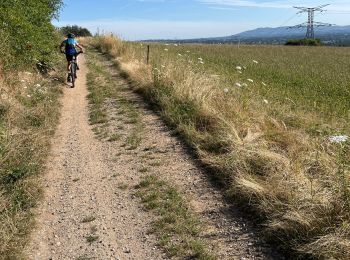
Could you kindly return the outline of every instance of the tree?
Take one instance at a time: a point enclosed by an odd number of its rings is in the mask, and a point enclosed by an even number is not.
[[[0,60],[5,66],[12,65],[23,65],[33,63],[40,61],[49,61],[54,53],[55,47],[57,43],[57,35],[54,27],[51,23],[51,20],[58,17],[59,10],[62,4],[62,0],[0,0],[0,36],[2,40],[0,47]]]
[[[286,45],[297,46],[321,46],[322,44],[321,40],[319,39],[310,39],[304,38],[306,39],[302,39],[288,40],[286,44]]]
[[[70,25],[63,27],[59,28],[59,30],[63,35],[67,35],[68,33],[72,33],[76,35],[78,37],[91,37],[92,35],[90,31],[86,28],[81,27],[77,25],[73,25],[71,26]]]

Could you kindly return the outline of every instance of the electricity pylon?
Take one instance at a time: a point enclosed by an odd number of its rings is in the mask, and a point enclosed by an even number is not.
[[[324,11],[326,10],[322,9],[330,4],[326,4],[316,7],[308,8],[310,7],[293,7],[300,10],[299,11],[297,14],[306,13],[308,13],[308,21],[305,23],[300,24],[293,27],[300,28],[305,27],[307,28],[306,37],[306,38],[310,39],[314,39],[315,37],[314,28],[317,27],[328,26],[332,26],[332,24],[325,23],[319,22],[314,22],[315,12],[326,12]]]

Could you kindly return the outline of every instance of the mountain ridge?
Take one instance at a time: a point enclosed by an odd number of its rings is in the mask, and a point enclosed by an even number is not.
[[[264,27],[258,28],[251,30],[246,31],[236,34],[228,36],[218,37],[213,37],[192,39],[172,40],[149,40],[152,41],[168,42],[191,43],[238,43],[240,42],[250,44],[283,44],[287,41],[291,39],[300,39],[305,37],[306,29],[304,28],[293,28],[285,26],[283,27]],[[315,28],[315,32],[316,38],[320,38],[325,44],[332,45],[341,45],[350,46],[350,25],[345,26],[341,26],[321,27]]]

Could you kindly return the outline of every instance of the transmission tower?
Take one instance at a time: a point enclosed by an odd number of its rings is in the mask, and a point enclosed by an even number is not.
[[[292,27],[300,28],[305,27],[307,28],[306,37],[306,38],[311,39],[309,38],[314,39],[315,37],[314,28],[317,27],[328,26],[332,26],[332,24],[325,23],[319,22],[314,22],[315,12],[323,12],[327,11],[323,9],[324,7],[329,6],[329,4],[325,4],[317,7],[308,8],[310,7],[293,7],[300,10],[299,11],[297,14],[306,13],[308,13],[308,21],[305,23],[303,23]]]

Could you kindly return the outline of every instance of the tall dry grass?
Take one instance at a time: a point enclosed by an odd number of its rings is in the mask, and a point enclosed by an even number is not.
[[[218,76],[216,70],[206,64],[199,64],[195,59],[162,50],[165,46],[157,47],[164,52],[157,51],[152,65],[145,65],[144,48],[140,43],[127,43],[111,36],[92,38],[92,44],[100,50],[113,56],[126,75],[133,83],[134,87],[158,107],[166,121],[177,129],[203,162],[216,172],[217,177],[225,184],[229,195],[257,216],[263,224],[266,236],[282,248],[287,250],[291,248],[303,255],[308,255],[322,259],[350,259],[350,180],[349,165],[350,159],[349,142],[333,143],[329,141],[329,135],[340,133],[349,135],[348,121],[341,114],[331,113],[333,117],[326,115],[326,110],[332,108],[320,99],[322,109],[311,109],[306,105],[298,107],[295,101],[288,102],[274,101],[272,97],[285,94],[276,86],[270,96],[273,101],[265,100],[266,96],[252,87],[231,87],[233,82],[241,80],[240,74],[234,75],[223,73]],[[195,46],[183,47],[195,49],[199,56],[202,47]],[[334,103],[341,102],[341,95],[333,95]],[[275,47],[257,47],[265,50],[261,57]],[[311,63],[315,62],[304,48],[304,53]],[[283,59],[293,59],[293,55],[287,56]],[[213,46],[205,46],[209,52]],[[227,68],[222,64],[222,72]],[[318,51],[310,48],[310,52]],[[302,78],[302,72],[297,75]]]
[[[33,70],[25,72],[7,71],[5,75],[0,69],[0,255],[0,259],[23,259],[22,251],[27,241],[28,235],[34,226],[32,209],[36,206],[41,196],[40,175],[43,171],[50,144],[50,139],[54,131],[59,115],[59,105],[58,98],[61,92],[60,88],[61,83],[57,76],[43,77]]]

